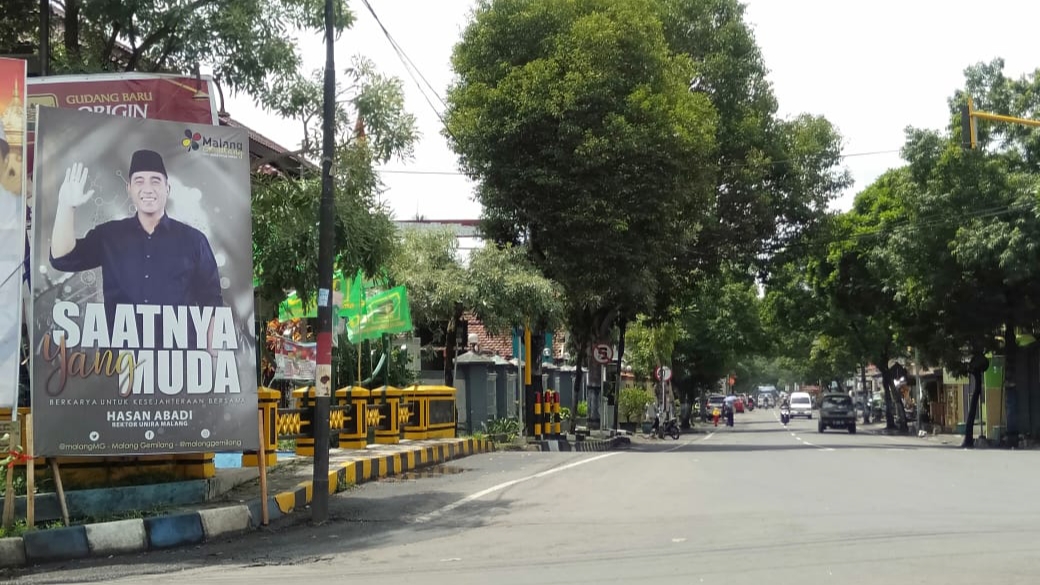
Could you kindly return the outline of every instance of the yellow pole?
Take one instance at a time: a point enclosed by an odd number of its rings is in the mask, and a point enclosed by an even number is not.
[[[1009,123],[1023,125],[1033,127],[1040,127],[1040,120],[1025,119],[1009,116],[976,111],[972,110],[970,115],[975,118],[992,121]]]
[[[528,386],[532,385],[532,368],[531,345],[532,347],[531,331],[530,326],[525,326],[524,337],[525,377],[524,384]]]

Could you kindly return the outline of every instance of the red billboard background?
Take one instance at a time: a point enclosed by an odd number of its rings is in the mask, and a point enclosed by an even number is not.
[[[212,79],[206,75],[199,78],[169,75],[132,73],[73,76],[56,76],[28,79],[27,97],[29,122],[28,129],[27,176],[32,177],[35,118],[35,105],[88,111],[113,115],[211,125],[219,124]]]

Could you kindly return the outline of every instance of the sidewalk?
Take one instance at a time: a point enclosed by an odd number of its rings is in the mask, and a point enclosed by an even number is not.
[[[0,568],[18,567],[42,563],[90,557],[103,557],[200,543],[218,537],[258,528],[261,522],[261,498],[258,479],[234,488],[219,499],[195,506],[176,508],[168,515],[31,531],[20,537],[0,538]],[[489,452],[494,448],[488,439],[454,438],[419,441],[404,441],[396,445],[373,445],[357,450],[331,450],[329,470],[329,494],[335,493],[365,482],[474,454]],[[309,505],[313,498],[312,463],[310,458],[298,457],[282,461],[268,469],[268,509],[271,522]]]

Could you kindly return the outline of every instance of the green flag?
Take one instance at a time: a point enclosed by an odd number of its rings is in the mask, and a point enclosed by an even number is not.
[[[401,285],[379,293],[362,301],[363,307],[361,311],[351,314],[347,326],[348,337],[352,343],[357,343],[366,339],[378,339],[384,334],[407,332],[413,330],[406,288]]]

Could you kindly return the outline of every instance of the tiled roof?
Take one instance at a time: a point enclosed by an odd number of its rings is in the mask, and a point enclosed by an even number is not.
[[[471,313],[466,313],[463,317],[466,321],[469,334],[474,334],[478,335],[478,345],[480,353],[495,355],[508,359],[515,357],[512,355],[513,349],[512,338],[509,334],[503,335],[493,335],[486,330],[484,326],[476,316]]]
[[[513,342],[510,334],[500,335],[493,335],[485,329],[482,323],[474,314],[468,312],[463,315],[463,319],[467,322],[468,332],[472,334],[477,334],[480,354],[496,355],[508,359],[513,358]],[[564,348],[564,337],[563,332],[557,332],[553,338],[553,346],[552,350],[554,359],[559,358]]]
[[[265,174],[280,175],[284,174],[299,175],[302,169],[318,169],[312,163],[302,156],[291,154],[289,150],[231,117],[226,113],[220,113],[220,125],[245,129],[248,133],[250,141],[250,156],[254,159],[272,159],[255,170]],[[285,155],[280,158],[276,155]]]

